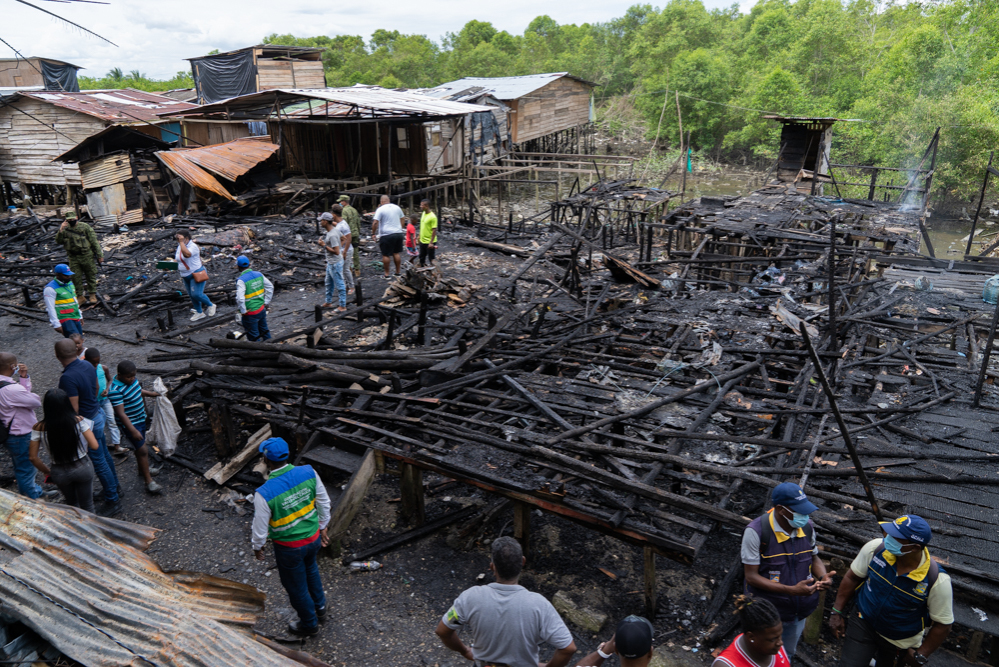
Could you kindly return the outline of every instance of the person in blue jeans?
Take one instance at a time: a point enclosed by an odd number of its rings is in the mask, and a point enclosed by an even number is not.
[[[102,516],[112,516],[119,513],[122,509],[119,493],[119,484],[114,460],[107,446],[104,432],[107,421],[97,399],[97,391],[98,383],[95,368],[90,364],[78,358],[76,345],[71,339],[63,339],[55,344],[55,355],[64,368],[59,381],[59,388],[66,392],[77,413],[93,422],[92,430],[99,446],[97,450],[88,450],[96,475],[104,488],[103,497],[104,501],[96,513]]]
[[[32,385],[26,364],[18,364],[16,356],[10,353],[0,353],[0,420],[8,429],[9,434],[5,444],[11,456],[19,492],[26,497],[34,499],[55,495],[55,491],[46,492],[36,483],[36,471],[29,458],[31,428],[36,420],[35,409],[41,406],[41,399],[31,391]],[[15,371],[18,375],[17,381],[13,377]]]
[[[159,468],[150,467],[148,449],[145,443],[147,416],[143,397],[159,397],[159,392],[142,389],[137,379],[137,370],[133,361],[123,360],[117,366],[117,374],[110,384],[108,396],[115,414],[116,421],[121,431],[134,450],[139,474],[144,479],[147,492],[154,495],[161,495],[162,487],[151,478],[160,472]]]
[[[329,496],[321,480],[311,466],[293,466],[288,462],[289,450],[287,443],[281,438],[269,438],[259,445],[269,472],[268,480],[255,493],[251,544],[257,560],[264,560],[263,549],[268,538],[272,540],[280,579],[299,618],[288,625],[289,633],[302,636],[315,636],[318,632],[318,622],[325,617],[327,609],[325,595],[316,560],[320,548],[329,545],[327,527],[331,517]]]
[[[199,246],[192,241],[190,231],[184,229],[175,236],[178,244],[175,254],[179,272],[192,303],[192,313],[191,322],[214,316],[217,308],[204,293],[207,283],[207,272],[202,262]],[[202,282],[197,281],[197,277],[203,277]]]
[[[325,301],[322,307],[332,307],[334,298],[338,297],[338,312],[346,311],[346,288],[343,273],[343,262],[344,256],[343,239],[330,213],[323,213],[320,217],[320,221],[325,230],[324,234],[317,243],[325,250],[326,258],[325,293]]]
[[[274,291],[274,286],[261,272],[250,269],[250,259],[244,255],[240,255],[237,259],[237,263],[240,273],[236,282],[236,304],[240,314],[240,320],[246,332],[248,341],[265,341],[271,338],[267,322],[267,308],[273,297]]]

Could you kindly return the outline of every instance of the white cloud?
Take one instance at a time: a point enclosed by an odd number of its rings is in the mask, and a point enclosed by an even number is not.
[[[518,35],[538,15],[547,14],[560,23],[603,22],[622,15],[636,0],[577,0],[571,4],[552,0],[509,0],[491,5],[450,0],[373,0],[369,2],[332,3],[327,0],[294,0],[285,4],[261,0],[159,0],[110,0],[110,5],[47,3],[47,8],[117,43],[117,48],[13,0],[0,0],[0,12],[4,19],[0,37],[26,55],[44,56],[68,61],[86,68],[81,74],[100,77],[115,66],[127,71],[137,70],[156,78],[167,78],[190,67],[185,59],[202,55],[213,49],[230,50],[257,43],[266,35],[273,33],[301,36],[359,34],[366,39],[378,28],[423,34],[437,42],[447,32],[455,32],[471,19],[491,22],[498,28]],[[728,6],[732,0],[705,0],[708,8]],[[0,57],[13,57],[7,48],[0,43]]]

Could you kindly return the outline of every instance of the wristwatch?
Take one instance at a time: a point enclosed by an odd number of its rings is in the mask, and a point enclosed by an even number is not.
[[[914,650],[914,659],[917,664],[921,666],[927,664],[929,657],[918,652]]]

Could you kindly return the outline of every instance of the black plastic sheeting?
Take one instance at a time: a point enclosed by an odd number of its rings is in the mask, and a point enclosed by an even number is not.
[[[66,92],[80,92],[77,76],[77,68],[72,65],[41,60],[41,65],[43,78],[46,90]]]
[[[256,92],[256,68],[253,58],[253,50],[248,50],[206,57],[192,61],[192,67],[199,104],[209,104],[241,95]]]
[[[491,143],[495,142],[498,149],[503,139],[500,133],[500,126],[493,112],[488,111],[486,112],[477,112],[470,114],[470,128],[471,134],[470,146],[472,153],[473,161],[478,160],[477,150]],[[476,127],[481,128],[476,139]]]

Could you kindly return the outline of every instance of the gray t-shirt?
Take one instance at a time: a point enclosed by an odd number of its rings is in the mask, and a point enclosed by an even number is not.
[[[379,237],[395,234],[404,233],[401,223],[401,218],[405,215],[399,206],[389,203],[379,207],[374,214],[374,217],[379,223],[378,233]]]
[[[323,242],[329,247],[340,247],[341,243],[342,237],[337,227],[335,226],[329,231],[323,234]],[[343,260],[342,247],[341,249],[341,254],[335,254],[327,250],[326,253],[326,259],[328,264],[336,264]]]
[[[572,635],[550,602],[540,594],[531,592],[521,586],[491,583],[466,589],[456,600],[442,620],[445,625],[454,630],[468,629],[470,636],[465,642],[470,646],[477,661],[500,663],[516,667],[537,667],[540,643],[546,642],[557,649],[568,647],[573,641]]]
[[[743,564],[748,565],[760,565],[760,535],[750,528],[747,527],[744,531],[741,548],[741,559]],[[777,521],[773,521],[775,535],[779,532],[782,536],[787,534]],[[816,535],[813,528],[811,539],[814,554],[818,553],[816,542]]]

